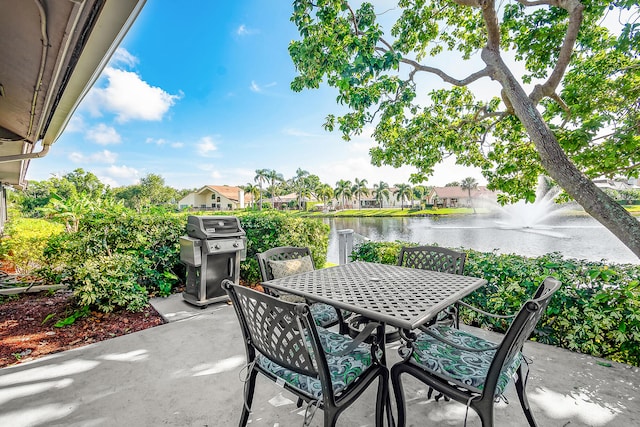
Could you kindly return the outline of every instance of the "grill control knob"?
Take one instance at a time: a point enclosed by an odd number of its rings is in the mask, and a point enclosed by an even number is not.
[[[238,247],[239,245],[236,241],[234,244],[233,242],[233,247]]]
[[[218,244],[215,244],[214,248],[216,249],[220,249],[222,247]]]

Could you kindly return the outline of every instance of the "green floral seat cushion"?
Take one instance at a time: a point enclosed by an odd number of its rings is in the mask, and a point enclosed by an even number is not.
[[[315,322],[317,326],[326,327],[331,326],[335,324],[339,321],[338,315],[335,308],[330,305],[322,303],[314,303],[310,305],[310,311],[313,317]]]
[[[419,333],[415,342],[412,356],[415,362],[426,370],[436,374],[442,377],[446,377],[468,388],[474,388],[478,391],[483,390],[487,373],[496,350],[476,351],[466,351],[455,348],[425,333]],[[444,325],[439,325],[429,329],[434,333],[457,345],[475,349],[484,349],[495,347],[496,344],[460,330]],[[500,375],[495,393],[496,397],[501,394],[522,362],[522,353],[517,353],[516,357]]]
[[[334,394],[338,394],[352,383],[372,365],[371,347],[363,342],[349,354],[342,356],[335,356],[330,354],[342,351],[353,341],[349,338],[318,327],[318,332],[322,346],[325,351]],[[285,381],[290,385],[308,395],[317,399],[322,398],[321,380],[294,372],[277,364],[261,354],[257,353],[256,361],[259,366]]]

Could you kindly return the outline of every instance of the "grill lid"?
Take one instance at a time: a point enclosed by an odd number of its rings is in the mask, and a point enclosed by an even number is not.
[[[201,239],[224,238],[245,236],[245,232],[241,227],[239,219],[233,216],[188,216],[187,227],[187,234],[191,237]]]

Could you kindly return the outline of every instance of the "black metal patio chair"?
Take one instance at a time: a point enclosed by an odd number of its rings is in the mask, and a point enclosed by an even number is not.
[[[276,247],[261,253],[256,254],[261,274],[262,282],[312,270],[315,268],[310,250],[306,247]],[[341,334],[347,332],[347,327],[344,321],[344,317],[348,317],[350,313],[335,308],[330,305],[317,302],[309,301],[310,309],[317,325],[326,328],[339,324]],[[301,297],[288,296],[284,298],[291,302],[304,302]],[[265,289],[266,292],[273,295],[273,291]]]
[[[402,247],[398,259],[398,265],[407,267],[463,275],[466,258],[466,253],[456,251],[446,248],[434,246],[418,246],[414,247]],[[434,321],[440,324],[450,324],[457,328],[459,325],[459,315],[458,302],[452,306],[440,312]]]
[[[309,404],[305,418],[305,426],[309,420],[307,416],[318,408],[324,409],[324,427],[334,426],[339,415],[361,395],[375,379],[379,379],[376,404],[376,426],[382,426],[385,406],[388,398],[389,388],[388,384],[389,372],[379,359],[382,353],[375,343],[371,345],[353,340],[348,337],[317,327],[306,303],[296,304],[238,285],[226,279],[221,284],[229,295],[239,320],[244,339],[248,366],[244,395],[244,403],[239,425],[243,427],[247,424],[252,403],[257,375],[262,374],[296,395],[300,406],[304,400]]]
[[[495,344],[474,335],[446,325],[437,324],[418,332],[404,345],[398,350],[403,360],[392,367],[391,377],[398,410],[398,425],[402,427],[406,422],[406,407],[401,378],[401,374],[409,374],[445,396],[465,404],[478,413],[483,427],[493,427],[493,405],[515,374],[515,385],[520,403],[530,426],[535,427],[536,424],[530,409],[525,390],[528,370],[524,368],[522,351],[524,343],[529,337],[543,314],[551,298],[562,284],[549,276],[540,285],[532,299],[526,302],[515,316],[500,344]]]

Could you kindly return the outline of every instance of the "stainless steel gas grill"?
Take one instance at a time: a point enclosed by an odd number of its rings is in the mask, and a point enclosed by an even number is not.
[[[182,297],[190,304],[201,306],[228,300],[226,292],[220,286],[222,280],[227,279],[239,284],[240,263],[246,256],[246,235],[237,217],[231,216],[189,216],[187,223],[187,236],[180,237],[180,259],[187,266],[186,279],[186,289]]]

